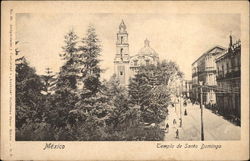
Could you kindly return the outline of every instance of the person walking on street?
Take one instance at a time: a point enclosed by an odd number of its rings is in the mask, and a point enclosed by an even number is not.
[[[185,109],[184,114],[186,117],[187,113],[187,110]]]
[[[168,134],[169,130],[169,124],[167,122],[166,127],[166,131]]]
[[[183,104],[184,107],[188,106],[187,105],[186,99]]]
[[[182,127],[182,119],[181,118],[179,119],[180,123],[179,127]]]
[[[177,124],[176,123],[176,120],[174,118],[173,120],[173,125]]]
[[[177,128],[176,133],[176,138],[179,139],[179,130]]]

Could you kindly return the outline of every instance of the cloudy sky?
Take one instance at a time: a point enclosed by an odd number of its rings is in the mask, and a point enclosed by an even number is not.
[[[16,39],[20,41],[19,48],[24,56],[26,56],[31,66],[35,67],[38,74],[44,74],[45,67],[51,67],[54,72],[58,72],[60,67],[63,63],[60,59],[59,55],[62,51],[61,47],[63,46],[64,36],[70,29],[74,29],[79,37],[83,37],[89,24],[93,24],[102,43],[102,68],[107,70],[101,77],[108,79],[113,73],[113,60],[116,53],[116,34],[118,31],[118,27],[123,18],[129,34],[130,55],[135,55],[143,45],[146,38],[150,40],[150,44],[159,54],[161,60],[166,59],[175,61],[184,73],[186,79],[191,79],[191,65],[200,55],[216,45],[228,47],[229,41],[229,35],[231,31],[234,41],[240,38],[240,15],[234,14],[146,14],[111,14],[113,13],[97,14],[33,14],[21,13],[16,15]]]

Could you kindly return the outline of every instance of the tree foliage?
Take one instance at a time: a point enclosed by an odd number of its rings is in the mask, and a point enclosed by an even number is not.
[[[182,75],[177,65],[173,62],[163,61],[156,66],[152,65],[144,66],[139,67],[137,74],[131,80],[128,88],[121,85],[114,74],[109,81],[101,81],[100,77],[102,70],[100,67],[101,45],[95,30],[93,26],[89,26],[84,37],[79,41],[76,33],[72,30],[67,33],[64,38],[64,44],[60,56],[64,62],[60,69],[59,73],[55,74],[48,68],[45,75],[37,75],[35,69],[29,66],[29,65],[24,57],[19,57],[16,61],[16,140],[41,140],[45,141],[54,140],[70,141],[75,140],[81,141],[85,140],[89,141],[94,140],[162,140],[164,136],[158,124],[163,121],[167,114],[167,107],[169,103],[169,99],[170,89],[169,84],[174,81],[174,77],[181,77]],[[21,51],[16,50],[16,55],[20,54]],[[147,126],[152,123],[155,126]]]
[[[90,25],[87,30],[87,34],[86,35],[82,40],[82,44],[79,49],[80,55],[82,61],[83,67],[81,71],[83,75],[82,80],[83,78],[84,86],[85,88],[90,91],[91,94],[94,94],[98,92],[98,88],[100,87],[101,83],[99,79],[100,79],[100,76],[101,70],[99,65],[100,61],[99,57],[101,52],[100,41],[98,38],[94,27]]]
[[[170,100],[170,90],[168,86],[169,81],[176,76],[182,76],[178,66],[172,61],[168,62],[164,60],[164,61],[157,64],[156,66],[154,65],[140,66],[134,78],[131,79],[129,86],[129,93],[130,103],[135,105],[139,105],[142,112],[142,120],[146,122],[153,123],[158,123],[164,120],[168,112],[167,107]]]
[[[16,125],[19,129],[28,119],[40,118],[34,113],[34,110],[36,110],[40,107],[36,105],[36,102],[39,102],[42,95],[40,92],[44,87],[39,76],[35,73],[35,69],[30,67],[25,57],[19,55],[20,51],[16,48],[16,53],[17,57],[16,62]]]
[[[78,63],[77,45],[77,41],[78,37],[73,30],[71,30],[66,34],[64,38],[66,39],[64,41],[65,45],[61,48],[63,49],[63,53],[59,55],[64,61],[64,63],[60,70],[57,80],[56,88],[58,92],[63,89],[63,90],[67,90],[66,89],[71,91],[76,89],[77,85],[77,80],[79,71],[78,70]]]

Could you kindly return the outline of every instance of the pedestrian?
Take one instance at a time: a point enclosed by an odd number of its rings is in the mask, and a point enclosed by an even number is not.
[[[187,102],[185,100],[183,104],[184,107],[187,106]]]
[[[177,128],[176,133],[176,138],[179,139],[179,132]]]
[[[176,124],[176,120],[174,118],[173,120],[173,124],[175,125]]]
[[[184,115],[187,115],[187,110],[185,108],[184,113]]]
[[[169,130],[169,124],[167,122],[166,127],[166,131],[168,134]]]
[[[180,119],[180,123],[179,127],[182,127],[182,119],[180,117],[179,121]]]

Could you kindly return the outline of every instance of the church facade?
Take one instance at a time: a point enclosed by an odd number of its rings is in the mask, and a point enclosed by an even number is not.
[[[123,20],[119,26],[119,30],[117,34],[116,48],[116,52],[114,60],[114,72],[117,77],[119,80],[121,85],[127,86],[129,83],[129,79],[133,77],[136,73],[138,69],[139,66],[152,64],[157,65],[158,61],[159,63],[159,58],[158,54],[154,49],[150,47],[150,41],[146,39],[144,42],[144,47],[139,50],[137,54],[130,56],[129,50],[128,35],[127,29],[125,24]]]

